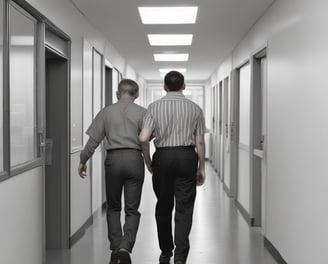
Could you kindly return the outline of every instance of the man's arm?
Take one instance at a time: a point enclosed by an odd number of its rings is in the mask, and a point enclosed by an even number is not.
[[[196,138],[196,146],[199,162],[199,164],[197,174],[197,185],[203,185],[205,181],[205,148],[204,135],[197,135]]]
[[[80,163],[78,168],[78,172],[81,178],[85,178],[86,177],[86,173],[87,167],[86,163],[88,160],[93,154],[96,148],[97,148],[99,144],[100,143],[96,141],[91,137],[89,137],[89,139],[86,145],[80,154]]]
[[[149,141],[152,134],[152,129],[150,128],[144,127],[146,128],[143,128],[139,136],[139,139],[146,166],[150,173],[152,173],[151,161],[149,145]]]

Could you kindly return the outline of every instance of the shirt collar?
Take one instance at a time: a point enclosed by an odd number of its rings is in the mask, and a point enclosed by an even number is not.
[[[183,98],[185,97],[182,91],[168,91],[165,97],[173,97],[171,96],[176,97],[183,97]]]
[[[119,102],[134,102],[133,99],[129,98],[122,98],[117,101]]]

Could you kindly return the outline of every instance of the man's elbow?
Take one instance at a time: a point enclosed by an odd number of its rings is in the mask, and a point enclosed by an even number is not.
[[[139,140],[141,144],[145,144],[148,143],[149,140],[145,135],[141,134],[139,136]]]

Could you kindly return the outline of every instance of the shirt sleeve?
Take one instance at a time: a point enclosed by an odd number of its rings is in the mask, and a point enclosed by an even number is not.
[[[97,142],[93,139],[90,137],[87,143],[84,148],[81,152],[80,155],[80,163],[85,164],[88,160],[93,154],[96,148],[98,147],[99,143],[100,142]]]
[[[144,111],[142,113],[142,117],[139,121],[138,119],[138,135],[140,133],[143,127],[143,125],[144,119],[147,111],[145,108]]]
[[[100,111],[94,119],[87,131],[86,134],[88,135],[97,142],[100,143],[103,139],[105,136],[105,121],[103,115],[103,111]]]
[[[155,128],[155,122],[152,115],[151,114],[149,109],[148,109],[145,116],[143,120],[143,128],[151,128],[153,131]]]
[[[202,135],[206,133],[205,119],[204,116],[203,111],[201,111],[197,118],[195,132],[195,136]]]

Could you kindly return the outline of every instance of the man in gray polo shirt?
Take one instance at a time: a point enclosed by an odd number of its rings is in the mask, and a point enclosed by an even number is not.
[[[189,234],[191,229],[194,203],[196,195],[196,184],[201,185],[205,182],[205,152],[204,135],[206,128],[202,109],[196,104],[186,98],[182,92],[185,88],[184,77],[180,72],[172,71],[165,76],[164,85],[167,95],[151,104],[148,108],[144,121],[144,127],[139,137],[142,147],[147,167],[153,174],[153,187],[157,198],[156,211],[156,216],[159,244],[162,252],[159,259],[160,263],[166,264],[170,263],[170,258],[175,244],[174,257],[174,264],[185,264],[189,250]],[[156,151],[151,162],[149,151],[149,140],[151,136],[155,137],[154,145],[155,143]],[[172,234],[172,212],[174,205],[175,200],[175,219],[174,242]],[[197,150],[195,153],[195,146]]]
[[[87,168],[86,163],[102,140],[106,137],[108,143],[107,156],[105,161],[106,183],[107,213],[108,235],[112,252],[110,263],[131,264],[131,259],[129,253],[131,252],[135,242],[140,219],[140,214],[138,210],[140,202],[144,177],[144,162],[139,141],[138,136],[142,128],[142,122],[146,112],[146,109],[134,103],[139,94],[139,89],[137,83],[128,79],[124,79],[119,84],[117,94],[118,102],[103,109],[99,112],[86,132],[90,137],[85,147],[80,156],[79,175],[83,178],[85,177]],[[124,188],[125,214],[125,223],[122,230],[120,218],[121,210],[121,197]]]

